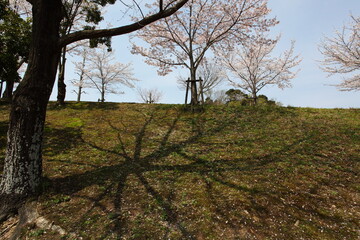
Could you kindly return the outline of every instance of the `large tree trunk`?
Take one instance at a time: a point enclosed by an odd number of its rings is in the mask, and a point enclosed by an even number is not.
[[[46,109],[56,76],[56,72],[60,55],[59,42],[59,27],[61,19],[61,0],[33,0],[33,19],[32,40],[30,52],[28,68],[24,77],[14,94],[11,110],[4,170],[0,187],[0,192],[4,197],[14,195],[25,197],[36,193],[40,185],[42,169],[42,140]]]
[[[62,50],[61,55],[61,59],[59,65],[58,84],[58,90],[57,101],[59,105],[64,105],[65,103],[66,92],[65,75],[66,56],[66,48],[65,46]]]

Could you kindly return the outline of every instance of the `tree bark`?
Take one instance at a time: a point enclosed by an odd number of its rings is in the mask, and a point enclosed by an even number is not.
[[[28,68],[24,77],[14,94],[11,108],[6,155],[2,180],[0,186],[0,193],[4,196],[16,195],[21,197],[32,195],[39,189],[42,170],[42,140],[46,109],[56,76],[56,72],[60,55],[59,40],[59,28],[62,15],[61,8],[62,10],[61,0],[33,0],[33,20],[32,39],[30,51]]]
[[[103,102],[105,101],[105,97],[104,99],[105,95],[105,91],[103,88],[101,92],[101,97],[100,101]]]
[[[80,85],[78,88],[77,101],[78,102],[82,101],[81,100],[82,88]]]
[[[61,54],[61,59],[59,63],[59,67],[58,82],[58,88],[57,103],[60,105],[64,105],[65,103],[66,92],[65,75],[66,56],[66,47],[63,47]]]
[[[252,94],[253,104],[253,106],[256,106],[257,104],[257,93],[255,90]]]
[[[198,95],[196,81],[195,83],[196,77],[196,72],[195,67],[191,67],[190,71],[191,73],[191,81],[192,79],[191,84],[191,105],[197,105],[199,104],[198,99]]]

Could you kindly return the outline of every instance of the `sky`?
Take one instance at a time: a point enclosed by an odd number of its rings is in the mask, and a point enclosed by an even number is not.
[[[295,40],[295,53],[300,54],[302,61],[299,67],[301,69],[296,78],[292,80],[292,87],[282,90],[272,86],[264,88],[259,94],[263,94],[285,106],[324,108],[360,108],[360,92],[338,91],[333,85],[339,83],[343,76],[339,75],[330,77],[319,68],[322,57],[318,50],[318,45],[325,36],[332,37],[335,30],[350,22],[350,15],[360,16],[360,0],[268,0],[268,6],[272,11],[269,17],[275,17],[281,22],[270,31],[275,35],[281,33],[282,37],[274,53],[274,57],[290,47],[291,40]],[[156,88],[164,94],[160,103],[184,103],[185,91],[180,89],[176,82],[178,75],[187,75],[186,71],[176,68],[171,74],[164,76],[157,76],[157,68],[147,65],[144,58],[130,53],[130,44],[128,35],[113,37],[112,44],[117,61],[124,63],[132,62],[135,76],[140,81],[136,83],[137,88],[152,89]],[[125,94],[110,94],[105,97],[106,101],[113,102],[141,102],[136,89],[121,87]],[[69,81],[76,78],[72,62],[80,60],[69,56],[67,63],[66,75],[67,93],[66,101],[76,100],[76,94],[72,91],[76,88]],[[82,96],[82,101],[97,101],[100,95],[95,89],[84,89],[87,93]],[[114,16],[119,14],[113,11],[117,8],[113,7],[107,10],[107,18],[113,26],[117,26],[119,22]],[[225,83],[217,88],[226,90],[233,87]],[[50,100],[56,100],[56,85]]]

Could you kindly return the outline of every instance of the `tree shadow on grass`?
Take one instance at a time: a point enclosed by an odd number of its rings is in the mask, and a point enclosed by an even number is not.
[[[284,205],[281,197],[266,189],[260,189],[239,184],[228,180],[223,175],[236,171],[242,174],[262,170],[265,166],[275,162],[279,162],[283,156],[291,151],[291,155],[302,150],[299,144],[312,138],[311,134],[294,142],[283,145],[281,149],[262,156],[255,156],[247,158],[221,159],[210,160],[187,152],[188,148],[205,138],[215,136],[236,122],[231,118],[218,120],[211,128],[207,129],[206,124],[206,119],[200,114],[188,121],[188,127],[191,131],[181,134],[177,133],[182,117],[181,113],[163,122],[166,128],[162,128],[158,137],[154,138],[153,125],[166,115],[159,117],[155,109],[150,115],[143,114],[143,124],[139,127],[132,130],[122,122],[117,125],[109,121],[108,126],[117,133],[117,147],[113,149],[108,149],[84,139],[81,141],[99,151],[116,156],[121,164],[100,167],[83,173],[53,180],[53,190],[59,193],[85,199],[91,202],[91,206],[87,208],[75,225],[79,226],[88,219],[94,209],[98,208],[112,220],[106,227],[108,229],[97,239],[107,239],[115,236],[118,239],[128,234],[130,228],[135,226],[129,226],[127,212],[129,208],[124,206],[127,196],[126,196],[129,179],[136,179],[137,183],[145,193],[132,201],[148,201],[149,206],[152,200],[161,212],[158,221],[166,223],[166,230],[161,232],[159,239],[166,239],[171,238],[171,234],[177,233],[178,239],[197,239],[198,232],[192,227],[188,226],[189,222],[180,214],[179,203],[174,204],[174,196],[176,189],[171,189],[169,194],[164,194],[162,190],[148,174],[157,173],[158,177],[170,174],[168,186],[174,186],[176,177],[191,173],[199,177],[206,185],[207,198],[211,205],[215,207],[214,213],[220,219],[211,220],[220,226],[224,223],[219,220],[225,220],[232,217],[228,211],[234,207],[227,201],[221,201],[215,191],[215,185],[220,185],[231,190],[251,195],[250,207],[257,215],[266,219],[270,211],[267,205],[255,198],[265,199],[279,205]],[[258,227],[259,223],[248,223],[240,215],[239,222],[231,222],[226,226],[231,228],[235,235],[242,235],[239,231],[239,224]],[[103,191],[95,196],[79,194],[84,189],[93,185],[104,186]],[[138,239],[152,239],[154,233],[150,231],[141,231],[133,234]],[[175,155],[182,159],[171,164],[162,162]],[[133,135],[133,145],[127,143],[127,135]],[[111,198],[112,208],[103,202],[109,201],[110,192],[114,192]],[[302,213],[311,214],[309,209],[298,209]],[[151,200],[141,200],[140,198],[148,198]],[[263,219],[255,220],[261,223]],[[294,213],[286,212],[289,216]],[[76,134],[76,138],[82,137]]]
[[[76,147],[81,141],[82,130],[78,127],[73,127],[55,128],[48,125],[45,128],[44,141],[44,145],[43,154],[47,156],[53,156],[64,153],[71,149]]]
[[[179,219],[174,208],[167,199],[158,192],[144,175],[144,173],[155,171],[171,171],[175,170],[186,171],[191,171],[192,166],[170,166],[153,164],[154,160],[158,161],[174,153],[180,153],[186,146],[195,142],[204,134],[200,120],[196,122],[192,121],[191,128],[192,136],[179,142],[170,143],[169,139],[177,126],[177,123],[181,115],[179,114],[170,121],[166,129],[158,140],[156,149],[149,153],[144,155],[142,153],[144,141],[148,141],[146,136],[150,124],[153,124],[156,111],[145,117],[144,124],[136,131],[131,133],[135,139],[133,149],[126,148],[123,138],[124,131],[109,122],[110,128],[118,132],[117,137],[118,145],[117,150],[110,149],[106,149],[92,143],[83,141],[97,150],[118,156],[122,161],[125,160],[122,164],[111,166],[101,167],[94,170],[81,174],[59,179],[55,179],[53,184],[56,192],[69,195],[75,194],[88,186],[96,184],[101,185],[105,185],[108,180],[117,185],[115,197],[113,201],[114,207],[113,211],[117,217],[114,226],[111,232],[116,232],[117,236],[121,237],[124,232],[125,218],[121,217],[123,192],[127,180],[130,175],[136,176],[149,195],[153,197],[163,212],[163,221],[165,221],[173,228],[180,232],[185,239],[194,239],[191,233],[187,231],[183,224]],[[94,203],[92,208],[87,211],[88,214],[93,208],[101,206],[101,200],[106,196],[101,193],[98,197],[90,199]],[[223,121],[224,124],[219,125],[218,128],[213,130],[213,134],[218,131],[227,126],[227,122]],[[105,239],[109,236],[104,236],[100,239]],[[103,211],[106,208],[102,207]],[[168,114],[164,114],[164,117]]]
[[[119,103],[107,102],[66,102],[65,105],[61,106],[59,106],[57,102],[50,102],[48,106],[48,109],[51,110],[68,109],[83,110],[93,110],[98,109],[109,110],[113,110],[118,109],[119,105]]]
[[[44,145],[43,154],[50,157],[65,153],[69,150],[77,146],[80,141],[81,143],[81,128],[72,127],[58,128],[54,128],[48,125],[45,128],[44,141]],[[2,121],[4,122],[0,122],[0,171],[3,170],[5,154],[7,137],[8,122]]]

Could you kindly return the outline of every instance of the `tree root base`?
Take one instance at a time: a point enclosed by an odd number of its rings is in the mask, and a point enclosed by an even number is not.
[[[50,230],[57,233],[61,236],[69,235],[72,237],[76,237],[76,234],[66,232],[64,229],[59,226],[54,224],[54,222],[48,220],[44,217],[39,215],[37,208],[37,204],[35,200],[30,202],[26,202],[18,211],[18,215],[9,216],[10,214],[6,215],[8,216],[6,220],[0,223],[0,239],[6,239],[15,240],[20,238],[24,228],[29,226],[36,227],[43,230]]]

